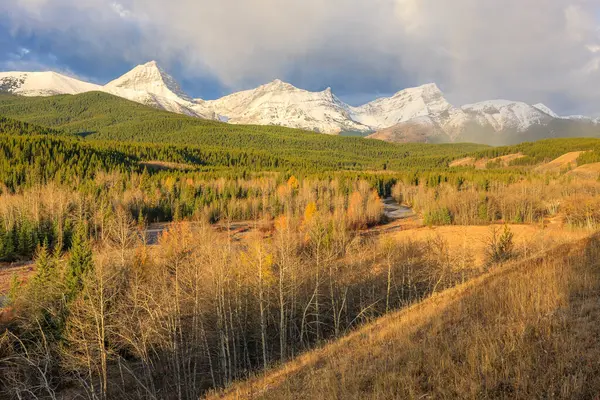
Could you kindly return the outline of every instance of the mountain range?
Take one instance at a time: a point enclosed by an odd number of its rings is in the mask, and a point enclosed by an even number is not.
[[[449,103],[437,85],[430,84],[402,90],[390,97],[381,98],[358,107],[348,105],[335,96],[329,88],[321,92],[310,92],[278,80],[253,89],[232,94],[216,100],[193,99],[184,92],[178,83],[155,62],[140,65],[104,86],[86,82],[53,72],[0,72],[0,91],[26,96],[49,96],[63,94],[77,94],[94,91],[105,92],[140,103],[168,111],[211,120],[217,120],[234,124],[279,125],[330,134],[353,132],[372,138],[393,142],[445,142],[468,141],[491,144],[500,144],[551,137],[568,136],[600,136],[600,120],[581,116],[560,117],[544,104],[530,105],[519,101],[492,100],[457,107]]]

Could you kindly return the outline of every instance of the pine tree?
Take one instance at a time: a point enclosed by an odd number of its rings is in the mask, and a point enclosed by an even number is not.
[[[488,240],[487,248],[488,258],[491,263],[500,263],[508,260],[514,256],[514,240],[513,242],[514,235],[506,223],[501,234],[499,233],[499,229],[492,227],[491,234]]]
[[[500,256],[501,260],[506,260],[510,259],[513,255],[514,242],[513,241],[514,234],[510,229],[507,224],[505,224],[503,232],[499,240],[498,252]]]
[[[25,258],[29,258],[33,254],[37,244],[37,234],[32,223],[29,220],[25,219],[20,223],[18,230],[18,251],[21,256]]]
[[[5,230],[0,223],[0,261],[10,261],[14,260],[14,255],[15,247],[14,249],[13,230]]]
[[[45,285],[51,280],[54,273],[55,267],[54,259],[48,250],[48,243],[46,240],[43,245],[38,247],[36,254],[36,269],[35,282],[43,286]]]
[[[9,304],[14,304],[19,296],[22,286],[22,282],[18,277],[17,275],[13,273],[11,277],[10,286],[8,294],[8,300]]]
[[[91,245],[88,239],[86,226],[82,223],[79,223],[74,233],[71,251],[71,256],[67,266],[65,277],[65,281],[67,298],[71,300],[82,290],[84,276],[94,269],[93,261],[93,257]]]

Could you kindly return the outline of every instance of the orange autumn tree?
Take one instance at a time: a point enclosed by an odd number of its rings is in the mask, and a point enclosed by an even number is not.
[[[298,190],[300,186],[300,184],[298,180],[295,176],[292,175],[288,180],[287,183],[288,188],[292,191]]]
[[[366,220],[368,225],[372,225],[376,224],[380,222],[383,214],[384,207],[382,202],[376,190],[372,190],[369,195],[366,205]]]
[[[317,206],[315,202],[309,202],[306,207],[304,213],[303,226],[306,226],[305,227],[310,225],[314,219],[317,212]]]
[[[348,204],[347,214],[350,227],[357,229],[364,227],[366,224],[363,205],[364,201],[362,194],[358,191],[354,191],[351,195]]]

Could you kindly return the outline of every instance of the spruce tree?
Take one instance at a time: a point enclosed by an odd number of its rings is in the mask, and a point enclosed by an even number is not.
[[[0,222],[0,261],[11,261],[14,259],[14,255],[15,247],[14,249],[13,231],[9,229],[10,230],[5,230],[2,224]]]
[[[72,243],[71,254],[67,267],[65,276],[66,294],[68,299],[71,300],[80,292],[83,286],[83,280],[86,275],[94,269],[93,260],[92,247],[87,235],[87,230],[84,224],[80,222],[75,230]]]
[[[22,282],[14,272],[11,277],[10,285],[8,294],[7,298],[9,304],[14,304],[18,298],[21,291],[22,286]]]
[[[54,261],[52,256],[48,250],[48,243],[46,240],[43,245],[38,247],[36,254],[36,272],[35,279],[36,283],[42,285],[42,287],[48,283],[52,278],[54,271],[55,266]]]

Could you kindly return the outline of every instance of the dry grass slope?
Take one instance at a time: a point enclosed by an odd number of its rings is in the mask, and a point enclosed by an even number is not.
[[[558,246],[544,255],[495,269],[481,277],[444,292],[402,311],[383,318],[345,338],[299,358],[277,370],[233,387],[228,392],[211,397],[233,399],[329,399],[458,398],[476,399],[489,398],[532,399],[536,398],[587,399],[600,395],[600,256],[600,235],[571,244]]]
[[[575,152],[571,152],[564,154],[550,162],[539,166],[535,169],[537,172],[546,173],[558,173],[568,169],[577,165],[577,160],[581,154],[585,153],[585,151],[577,151]]]
[[[585,164],[576,168],[567,174],[583,179],[590,179],[597,180],[600,176],[600,163],[593,163],[589,164]]]
[[[502,226],[486,226],[468,225],[458,226],[423,227],[402,230],[393,235],[398,241],[432,241],[439,237],[443,239],[453,255],[460,256],[464,253],[468,254],[475,268],[481,268],[485,264],[486,250],[493,227],[501,231]],[[509,225],[510,229],[514,236],[514,245],[519,250],[519,254],[524,254],[528,255],[535,254],[544,249],[550,249],[559,244],[576,241],[589,235],[589,231],[582,229],[570,229],[559,222],[543,227],[539,224],[519,224]]]
[[[499,164],[504,167],[508,167],[511,161],[525,157],[525,155],[521,153],[516,153],[493,158],[492,159],[486,158],[476,159],[472,157],[468,157],[456,160],[450,163],[448,167],[474,166],[477,169],[486,169],[489,162]]]
[[[466,157],[464,158],[459,159],[452,161],[449,165],[449,167],[453,167],[470,166],[474,166],[476,161],[475,158],[471,157]]]

